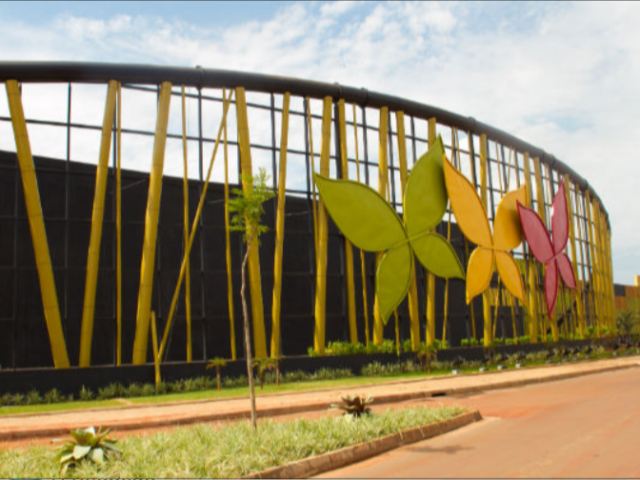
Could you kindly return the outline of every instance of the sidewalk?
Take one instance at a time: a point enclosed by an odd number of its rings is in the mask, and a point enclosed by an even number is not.
[[[424,379],[412,379],[375,384],[301,392],[259,395],[257,399],[257,408],[259,417],[326,411],[329,405],[337,401],[341,395],[366,394],[373,396],[376,405],[440,396],[462,395],[480,391],[513,387],[534,383],[558,380],[584,375],[640,366],[640,356],[631,356],[611,359],[507,370],[493,373],[454,375]],[[139,405],[77,411],[6,415],[0,417],[0,443],[49,438],[68,434],[69,430],[95,424],[110,428],[115,432],[167,427],[204,422],[231,420],[249,417],[249,398],[222,399],[176,402],[159,405]]]

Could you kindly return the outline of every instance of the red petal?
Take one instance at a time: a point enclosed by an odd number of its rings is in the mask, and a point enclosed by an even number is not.
[[[552,229],[554,253],[557,254],[564,250],[568,239],[568,222],[569,222],[565,191],[563,182],[560,182],[560,186],[554,198],[552,206]]]
[[[569,259],[566,254],[562,253],[557,258],[557,267],[564,282],[567,287],[572,288],[576,288],[576,281],[573,270],[572,265]]]
[[[518,211],[523,232],[531,251],[536,259],[541,263],[547,263],[554,255],[553,249],[549,235],[544,224],[536,212],[529,208],[524,206],[517,202]]]
[[[546,300],[549,318],[552,318],[552,316],[557,298],[558,276],[556,259],[554,260],[546,266],[544,284]]]

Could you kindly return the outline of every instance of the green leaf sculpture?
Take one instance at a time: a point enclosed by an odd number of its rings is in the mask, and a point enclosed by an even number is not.
[[[410,286],[414,262],[413,253],[425,268],[437,276],[444,278],[465,278],[464,270],[453,248],[445,238],[432,231],[442,219],[446,210],[448,199],[445,187],[443,166],[444,150],[442,140],[439,136],[437,141],[415,164],[407,181],[404,198],[404,224],[392,206],[376,191],[363,184],[347,180],[333,180],[318,174],[314,175],[323,203],[338,228],[354,245],[363,250],[373,252],[386,251],[379,264],[376,276],[376,288],[381,317],[385,325],[390,316],[406,296]]]

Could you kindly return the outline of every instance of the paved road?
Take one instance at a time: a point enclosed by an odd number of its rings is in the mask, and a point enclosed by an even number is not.
[[[488,392],[461,398],[448,398],[438,403],[455,403],[478,407],[485,420],[443,436],[398,449],[380,456],[321,476],[325,478],[603,478],[640,478],[640,452],[638,448],[638,438],[640,434],[640,369],[628,369],[575,378],[556,382]]]

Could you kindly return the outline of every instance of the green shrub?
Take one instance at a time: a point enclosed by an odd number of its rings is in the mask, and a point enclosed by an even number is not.
[[[472,347],[478,346],[479,343],[477,339],[473,338],[471,338],[470,341],[470,346],[474,346]]]
[[[461,346],[464,347],[468,347],[469,345],[469,339],[462,339],[461,342]]]
[[[141,385],[137,383],[132,383],[128,385],[129,386],[125,389],[124,396],[127,397],[135,397],[142,396],[143,394],[143,390]]]
[[[123,385],[119,383],[111,383],[105,387],[98,389],[97,399],[102,400],[123,397],[126,391]]]
[[[61,394],[61,392],[55,388],[51,390],[44,394],[43,398],[43,402],[48,404],[57,403],[63,402],[65,400],[65,396]]]
[[[34,389],[28,392],[23,402],[27,405],[35,405],[43,403],[43,399],[40,395],[38,391]]]
[[[80,392],[79,397],[80,401],[89,401],[93,400],[94,396],[94,394],[90,389],[86,389],[84,385],[83,385]]]
[[[519,344],[526,344],[530,343],[530,339],[529,335],[525,335],[518,337],[518,340]]]

